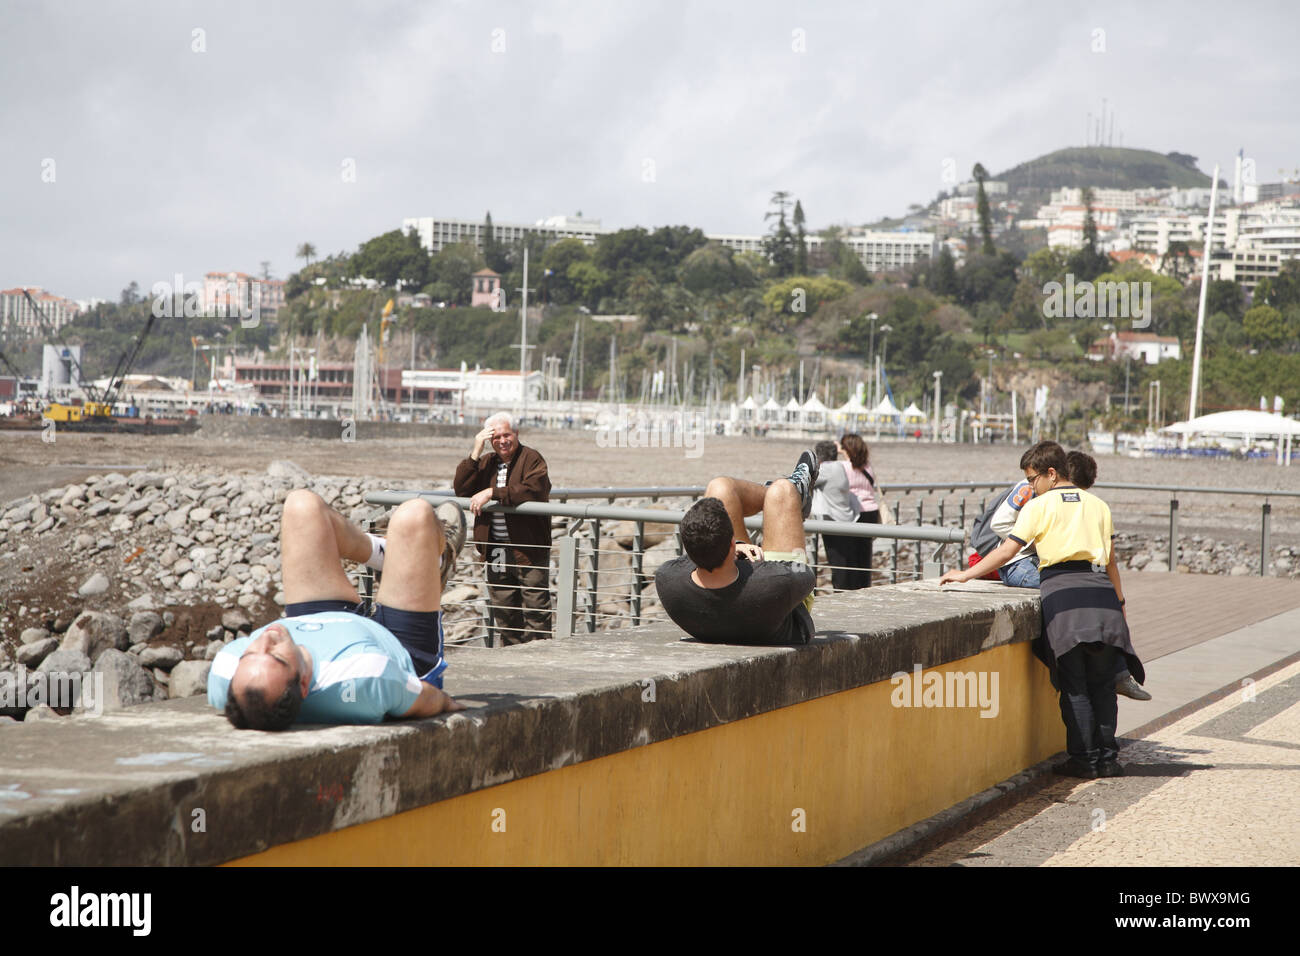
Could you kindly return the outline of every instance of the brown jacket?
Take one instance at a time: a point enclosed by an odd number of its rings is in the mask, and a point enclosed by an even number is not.
[[[520,444],[508,468],[506,486],[496,487],[497,470],[500,459],[495,452],[484,452],[477,462],[467,456],[458,464],[453,481],[454,490],[458,496],[469,497],[489,487],[493,489],[492,500],[511,506],[530,501],[548,501],[551,486],[544,458],[535,450]],[[521,564],[545,564],[551,542],[551,519],[546,516],[505,514],[508,537]],[[481,555],[486,557],[490,536],[492,516],[489,510],[475,518],[473,536]]]

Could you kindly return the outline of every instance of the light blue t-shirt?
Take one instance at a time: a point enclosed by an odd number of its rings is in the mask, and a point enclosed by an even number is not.
[[[294,642],[309,649],[313,662],[312,682],[296,723],[349,724],[381,723],[385,716],[400,717],[412,708],[423,686],[414,671],[410,655],[387,629],[367,618],[347,612],[323,612],[270,622],[284,625]],[[270,624],[247,637],[232,641],[214,658],[208,679],[208,701],[220,711],[225,708],[229,685],[244,651]]]

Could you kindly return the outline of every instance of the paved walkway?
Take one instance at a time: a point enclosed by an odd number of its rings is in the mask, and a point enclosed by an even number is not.
[[[1124,580],[1134,641],[1147,667],[1151,703],[1120,698],[1121,759],[1128,774],[1115,780],[1079,781],[1045,773],[965,818],[953,831],[937,835],[887,862],[915,865],[1000,866],[1235,866],[1300,864],[1300,582],[1170,574],[1129,574]]]

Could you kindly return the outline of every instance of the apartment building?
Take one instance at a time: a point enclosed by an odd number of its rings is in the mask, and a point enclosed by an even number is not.
[[[16,287],[0,291],[0,333],[5,339],[42,337],[46,335],[40,316],[24,292],[28,293],[44,315],[44,321],[57,330],[73,321],[80,312],[80,307],[75,302],[47,292],[39,287]]]

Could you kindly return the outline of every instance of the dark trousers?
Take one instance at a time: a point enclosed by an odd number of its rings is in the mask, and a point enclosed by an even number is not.
[[[1067,733],[1067,753],[1081,762],[1095,767],[1099,762],[1117,760],[1118,748],[1115,737],[1118,710],[1115,686],[1116,658],[1121,656],[1115,647],[1096,642],[1077,645],[1057,660],[1060,709]]]
[[[822,535],[829,562],[832,566],[832,587],[837,591],[861,589],[871,586],[871,569],[873,565],[873,539],[838,535]],[[879,510],[858,513],[857,523],[881,524]]]
[[[527,565],[522,550],[506,545],[490,543],[487,553],[486,577],[489,588],[494,625],[499,631],[499,645],[506,646],[552,637],[549,585],[549,568],[544,549],[537,549],[539,564]]]

